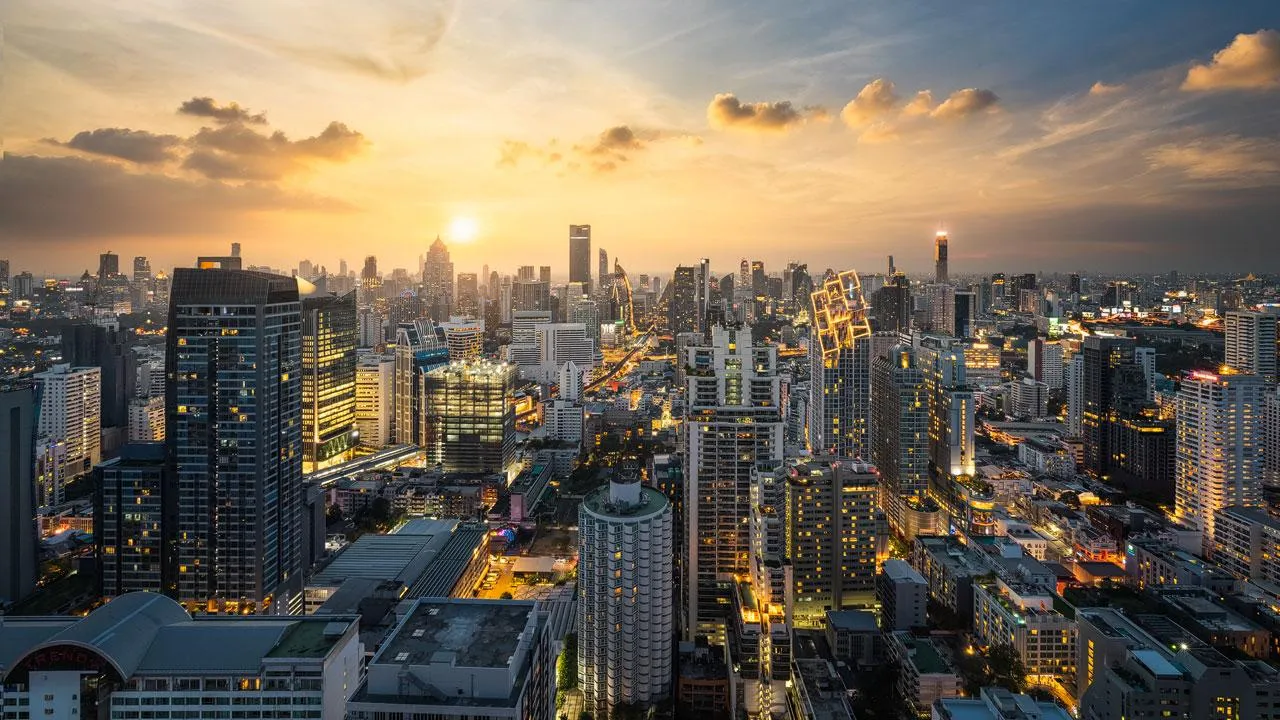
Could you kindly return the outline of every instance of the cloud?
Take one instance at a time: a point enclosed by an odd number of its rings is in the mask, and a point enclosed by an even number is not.
[[[1216,52],[1209,64],[1197,64],[1190,68],[1181,88],[1187,91],[1205,91],[1227,89],[1264,89],[1280,87],[1280,32],[1273,30],[1260,30],[1251,34],[1238,34],[1228,47]]]
[[[1089,95],[1096,96],[1104,96],[1117,94],[1123,92],[1127,89],[1125,84],[1109,84],[1099,81],[1093,84],[1089,91]]]
[[[966,88],[954,92],[931,112],[931,117],[943,120],[959,119],[995,109],[999,99],[992,90],[973,88]]]
[[[900,101],[895,92],[894,83],[883,78],[877,78],[865,85],[854,99],[849,102],[842,110],[841,117],[849,127],[861,127],[892,111]]]
[[[119,163],[76,157],[51,157],[5,154],[0,162],[0,238],[11,240],[49,239],[56,240],[92,237],[199,235],[236,228],[250,228],[253,215],[266,212],[294,211],[345,212],[354,208],[337,200],[289,193],[271,184],[250,183],[237,185],[176,177],[156,172],[132,172]]]
[[[911,101],[909,101],[902,111],[905,116],[916,116],[929,115],[933,110],[933,98],[931,90],[922,90],[917,92]]]
[[[731,128],[767,132],[784,132],[803,122],[806,117],[805,112],[794,107],[790,101],[744,103],[731,93],[722,93],[716,95],[707,108],[708,121],[714,128],[725,129]]]
[[[1172,143],[1159,146],[1147,154],[1152,168],[1176,170],[1191,181],[1214,182],[1235,187],[1245,187],[1275,184],[1280,174],[1280,141],[1232,136],[1216,138],[1203,138],[1187,143]]]
[[[147,131],[122,128],[102,128],[89,131],[83,131],[78,133],[65,143],[50,139],[45,141],[51,144],[92,154],[113,157],[139,164],[158,164],[173,160],[175,150],[183,141],[178,136],[155,134]]]
[[[655,143],[670,141],[682,141],[694,145],[701,144],[702,140],[699,136],[679,131],[649,128],[633,128],[628,125],[618,125],[606,129],[590,142],[573,146],[567,151],[573,159],[563,164],[569,170],[590,169],[600,172],[608,172],[618,169],[622,164],[630,161],[636,153],[646,150]],[[559,150],[557,139],[552,139],[541,147],[524,141],[505,140],[500,148],[500,156],[496,166],[503,168],[515,168],[528,159],[541,160],[544,165],[553,165],[566,160],[566,152]]]
[[[367,143],[363,135],[336,121],[331,123],[319,135],[292,142],[283,132],[277,131],[269,135],[236,122],[214,128],[204,127],[186,142],[193,149],[183,163],[183,168],[212,179],[225,180],[276,180],[307,169],[312,160],[342,162],[362,152]]]
[[[234,102],[223,105],[219,105],[212,97],[195,97],[182,103],[177,112],[181,114],[199,117],[206,117],[221,123],[231,123],[235,122],[247,124],[264,125],[268,122],[264,113],[252,113]]]

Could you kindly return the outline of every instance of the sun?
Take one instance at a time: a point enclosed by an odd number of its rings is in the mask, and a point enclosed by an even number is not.
[[[474,218],[465,216],[457,216],[451,222],[449,232],[451,240],[458,242],[469,242],[477,236],[478,232],[478,224]]]

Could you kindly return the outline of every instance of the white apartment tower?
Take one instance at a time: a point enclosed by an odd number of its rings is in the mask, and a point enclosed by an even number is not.
[[[1264,378],[1274,380],[1277,376],[1277,315],[1270,313],[1247,311],[1229,311],[1225,317],[1225,365],[1239,372],[1258,375]]]
[[[372,449],[380,449],[392,443],[392,419],[395,403],[394,385],[396,364],[393,356],[378,354],[368,354],[359,358],[356,375],[356,426],[361,446]]]
[[[96,367],[73,367],[68,364],[59,364],[44,372],[36,374],[34,378],[39,389],[40,407],[37,429],[37,435],[53,440],[64,440],[66,447],[66,478],[71,479],[88,471],[101,460],[101,370]]]
[[[674,520],[671,502],[658,490],[641,485],[639,467],[623,464],[608,486],[586,496],[579,510],[578,625],[579,636],[578,671],[587,711],[597,718],[608,718],[619,706],[649,706],[669,696],[675,656]]]
[[[1177,402],[1177,433],[1175,483],[1175,512],[1177,519],[1201,531],[1205,554],[1212,553],[1215,512],[1227,506],[1260,507],[1264,501],[1262,495],[1265,399],[1266,381],[1255,375],[1221,374],[1194,371],[1183,378]]]
[[[781,464],[784,444],[779,379],[776,374],[777,348],[753,345],[749,328],[716,327],[712,329],[708,345],[687,347],[683,360],[686,370],[687,394],[685,424],[685,498],[687,539],[683,609],[686,614],[684,631],[689,640],[702,633],[722,642],[724,636],[724,605],[719,601],[727,595],[733,579],[748,573],[750,496],[755,469],[770,470]]]

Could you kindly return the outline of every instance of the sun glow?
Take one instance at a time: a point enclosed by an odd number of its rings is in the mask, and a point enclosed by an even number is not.
[[[449,231],[450,239],[455,242],[461,242],[463,243],[472,241],[478,235],[478,224],[474,218],[465,216],[460,216],[454,218],[451,222]]]

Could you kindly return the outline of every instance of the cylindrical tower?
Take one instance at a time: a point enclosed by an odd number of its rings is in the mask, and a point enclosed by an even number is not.
[[[619,706],[647,706],[669,696],[674,658],[674,524],[671,504],[661,492],[641,485],[638,467],[624,464],[607,487],[599,489],[584,499],[579,512],[578,626],[579,632],[578,670],[587,711],[604,720]]]

